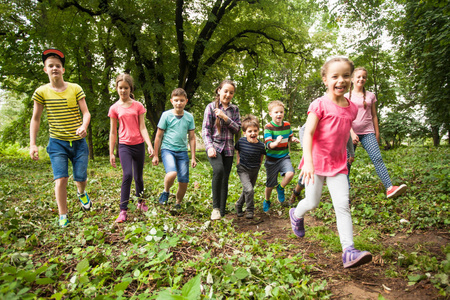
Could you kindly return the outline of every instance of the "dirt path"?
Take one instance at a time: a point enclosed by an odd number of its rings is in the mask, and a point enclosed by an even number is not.
[[[380,256],[374,255],[373,262],[354,269],[343,269],[341,253],[333,253],[324,249],[319,242],[310,239],[307,232],[304,239],[294,239],[288,236],[292,233],[289,221],[283,213],[275,210],[269,214],[261,213],[257,214],[254,220],[247,220],[243,218],[238,218],[233,214],[227,215],[227,218],[234,218],[236,230],[240,232],[251,231],[260,231],[265,233],[260,238],[270,242],[276,239],[283,240],[288,244],[298,245],[298,249],[302,252],[304,257],[308,262],[316,267],[312,275],[316,278],[328,280],[328,288],[333,294],[332,299],[377,299],[380,294],[386,299],[412,299],[416,300],[425,299],[444,299],[437,291],[429,280],[424,280],[412,286],[408,286],[407,279],[402,277],[394,278],[386,278],[386,271],[393,266],[385,264]],[[427,243],[427,249],[441,259],[442,253],[442,246],[448,244],[450,237],[448,233],[428,231],[408,235],[404,234],[399,234],[394,237],[385,238],[382,243],[387,246],[400,247],[412,252],[417,243]],[[319,220],[307,215],[304,222],[309,226],[319,226],[324,224]],[[287,250],[287,256],[291,250]]]

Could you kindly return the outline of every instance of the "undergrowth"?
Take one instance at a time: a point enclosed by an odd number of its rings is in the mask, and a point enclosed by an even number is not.
[[[135,202],[129,205],[129,222],[120,225],[113,223],[119,212],[121,170],[111,168],[107,158],[98,158],[89,165],[88,193],[95,204],[90,212],[82,212],[76,199],[75,188],[71,177],[68,196],[70,227],[62,229],[57,226],[57,209],[54,197],[51,167],[48,159],[43,153],[39,162],[33,162],[19,149],[9,149],[0,156],[0,239],[0,299],[34,299],[38,298],[71,299],[225,299],[261,299],[267,297],[282,299],[327,299],[331,297],[326,281],[310,275],[314,266],[299,254],[286,256],[287,248],[282,241],[269,243],[260,238],[260,232],[237,232],[230,218],[217,223],[209,220],[211,209],[210,166],[203,152],[198,154],[199,163],[196,169],[191,169],[190,183],[180,215],[173,214],[170,207],[162,207],[157,204],[158,195],[162,191],[164,172],[163,166],[154,167],[147,161],[144,171],[145,195],[150,208],[146,214],[136,210]],[[353,221],[355,225],[355,244],[382,256],[390,266],[388,276],[402,276],[412,284],[428,278],[444,296],[449,294],[448,278],[450,255],[449,246],[443,248],[441,256],[434,256],[423,246],[410,253],[382,245],[383,237],[403,233],[407,234],[420,230],[448,230],[449,191],[449,147],[434,148],[410,147],[382,153],[394,184],[407,183],[408,193],[396,199],[386,199],[385,192],[364,150],[358,149],[351,176],[352,186],[351,193]],[[329,195],[325,190],[320,207],[310,213],[324,222],[325,227],[307,228],[311,236],[321,241],[323,247],[335,253],[340,251],[339,239],[333,229],[335,219]],[[231,213],[241,190],[239,179],[234,168],[230,177],[228,208]],[[261,210],[266,171],[262,167],[256,187],[257,210]],[[292,158],[294,165],[300,161],[300,155],[293,153]],[[288,227],[287,210],[284,210]]]

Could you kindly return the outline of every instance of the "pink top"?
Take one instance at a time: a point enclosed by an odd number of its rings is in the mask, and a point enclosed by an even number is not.
[[[347,166],[346,145],[349,138],[350,130],[352,122],[356,117],[357,113],[357,106],[347,100],[350,106],[344,107],[339,106],[333,102],[325,95],[312,102],[309,107],[308,113],[314,113],[319,119],[313,138],[312,145],[312,155],[315,174],[323,176],[334,176],[339,173],[348,174]],[[303,167],[304,161],[303,157],[298,169]]]
[[[372,106],[377,100],[375,94],[366,90],[366,109],[364,109],[363,101],[365,97],[361,96],[358,96],[352,93],[350,101],[357,105],[358,110],[357,117],[353,122],[352,127],[355,133],[359,135],[362,135],[371,133],[375,133],[373,122],[372,113]],[[349,97],[348,92],[344,97]]]
[[[119,120],[119,144],[134,145],[139,144],[144,142],[144,138],[142,136],[140,132],[139,121],[139,115],[143,114],[147,111],[140,102],[133,100],[131,106],[127,108],[123,107],[117,102],[111,106],[109,110],[108,117],[114,118]]]

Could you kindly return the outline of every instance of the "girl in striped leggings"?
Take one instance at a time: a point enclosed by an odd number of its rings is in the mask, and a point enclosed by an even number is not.
[[[356,148],[357,143],[360,142],[368,154],[373,163],[377,173],[386,189],[387,198],[395,197],[403,194],[406,190],[407,187],[404,183],[399,186],[393,186],[389,175],[385,165],[384,164],[378,144],[380,140],[379,131],[378,120],[375,103],[377,100],[374,93],[365,90],[365,84],[367,80],[367,69],[360,67],[355,69],[352,79],[353,90],[349,93],[345,95],[350,101],[357,105],[358,109],[357,116],[352,125],[352,138]],[[348,166],[349,172],[350,174],[350,166]]]

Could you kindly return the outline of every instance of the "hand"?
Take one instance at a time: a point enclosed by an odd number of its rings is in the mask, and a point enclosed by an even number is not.
[[[376,133],[376,139],[378,144],[380,144],[380,137],[379,133]]]
[[[158,155],[154,155],[156,156],[153,156],[152,162],[153,166],[157,166],[159,163],[159,159]]]
[[[38,147],[35,145],[31,146],[30,147],[30,156],[32,160],[37,160],[35,161],[39,160],[39,154]]]
[[[348,159],[348,163],[351,165],[354,161],[354,157],[349,157]]]
[[[197,164],[195,157],[191,159],[191,167],[194,168],[198,165]]]
[[[300,143],[300,140],[298,138],[294,137],[292,137],[291,140],[291,142]]]
[[[215,109],[214,110],[215,115],[216,113],[216,117],[218,117],[224,120],[225,122],[228,118],[227,116],[221,109],[217,108]]]
[[[152,158],[154,155],[154,150],[150,145],[147,150],[150,158]]]
[[[357,145],[359,143],[359,139],[358,135],[354,134],[354,136],[352,133],[352,141],[354,145]]]
[[[305,162],[299,176],[299,178],[302,178],[302,183],[306,185],[305,186],[309,184],[311,181],[311,184],[314,184],[314,167],[312,163],[307,163]]]
[[[215,157],[217,156],[216,151],[213,147],[209,148],[207,151],[208,157]]]
[[[114,154],[110,154],[110,163],[112,166],[112,167],[116,168],[116,161],[115,156]]]
[[[76,130],[76,134],[83,138],[87,136],[87,134],[86,129],[82,126],[80,127]]]

